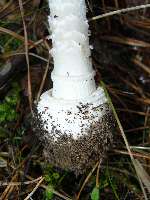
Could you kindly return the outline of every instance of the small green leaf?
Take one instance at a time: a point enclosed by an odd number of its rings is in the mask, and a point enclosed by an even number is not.
[[[10,108],[11,110],[10,106],[5,103],[3,104],[1,104],[0,106],[0,110],[1,114],[3,111],[4,113],[9,112]]]
[[[53,197],[53,187],[50,185],[49,185],[46,190],[45,192],[46,200],[51,200]]]
[[[9,91],[7,95],[4,99],[4,100],[0,102],[0,123],[4,123],[4,122],[16,120],[18,117],[18,113],[16,112],[16,108],[18,101],[19,103],[20,98],[19,91],[20,93],[19,85],[16,83],[12,84],[12,86],[13,88]]]
[[[4,122],[6,120],[7,114],[8,113],[0,113],[0,122]]]
[[[53,175],[52,175],[55,180],[59,179],[60,177],[59,173],[53,173]]]
[[[91,200],[100,200],[100,197],[99,194],[100,196],[99,192],[99,188],[95,187],[94,187],[91,194]]]
[[[7,138],[8,136],[8,131],[4,128],[0,126],[0,139],[3,138]],[[0,122],[4,121],[5,120],[5,116],[4,118],[3,121],[0,114]]]
[[[53,181],[52,180],[51,176],[47,175],[45,175],[45,181],[49,183],[49,182]]]
[[[11,105],[16,105],[16,104],[18,101],[19,97],[16,95],[12,95],[14,96],[6,96],[5,99],[6,102]]]
[[[7,115],[6,119],[9,121],[16,120],[18,115],[17,114],[14,110],[11,110],[10,114],[8,115]]]

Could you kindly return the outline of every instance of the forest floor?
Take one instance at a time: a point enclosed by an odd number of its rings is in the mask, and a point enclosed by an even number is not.
[[[104,0],[87,0],[88,12],[87,14],[91,32],[90,42],[93,47],[92,54],[93,65],[97,73],[96,78],[97,85],[102,80],[105,84],[114,107],[115,117],[117,121],[117,127],[114,134],[114,143],[102,165],[96,163],[90,171],[76,177],[74,173],[54,167],[45,161],[42,152],[42,145],[34,133],[31,122],[32,116],[31,112],[33,103],[41,93],[41,87],[43,92],[51,87],[50,74],[53,66],[53,62],[49,52],[51,48],[51,41],[48,40],[49,36],[47,17],[49,13],[47,2],[43,0],[20,0],[16,1],[12,0],[0,0],[0,200],[34,199],[32,200],[57,200],[62,199],[71,200],[86,200],[90,199],[95,200],[139,200],[150,199],[150,8],[144,8],[130,12],[126,11],[108,17],[94,18],[96,16],[116,10],[149,3],[150,1],[144,0],[112,0],[108,1]],[[43,76],[47,70],[47,77]],[[42,82],[44,82],[44,86],[40,87]]]

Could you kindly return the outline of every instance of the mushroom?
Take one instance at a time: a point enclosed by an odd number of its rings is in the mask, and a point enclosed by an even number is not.
[[[38,134],[44,145],[44,155],[49,162],[55,166],[73,171],[77,174],[82,173],[89,168],[98,160],[102,161],[108,149],[112,142],[112,129],[113,125],[112,120],[112,113],[103,89],[101,87],[97,87],[94,79],[95,73],[93,69],[90,57],[91,54],[89,42],[89,28],[86,16],[86,7],[85,0],[49,0],[50,14],[49,19],[48,19],[51,31],[51,36],[53,47],[50,53],[52,54],[54,62],[54,68],[51,76],[53,83],[53,88],[47,91],[42,94],[36,108],[35,114],[36,118],[36,129]]]

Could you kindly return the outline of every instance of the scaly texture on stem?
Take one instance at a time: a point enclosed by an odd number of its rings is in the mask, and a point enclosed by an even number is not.
[[[104,92],[101,87],[96,87],[94,77],[95,73],[92,67],[90,56],[89,33],[88,28],[89,28],[86,17],[86,8],[84,0],[49,0],[50,12],[49,21],[51,32],[52,32],[51,37],[53,45],[53,49],[51,51],[54,61],[54,69],[52,73],[53,88],[50,90],[42,94],[38,103],[35,113],[36,130],[40,138],[44,143],[44,154],[48,161],[56,166],[74,171],[76,174],[84,172],[87,168],[91,168],[96,160],[102,161],[112,141],[112,135],[111,130],[113,126],[111,109],[110,109]]]
[[[49,0],[49,5],[51,13],[49,18],[49,22],[52,34],[51,36],[53,44],[53,48],[51,52],[53,56],[54,60],[54,69],[52,73],[53,86],[53,90],[52,95],[57,98],[70,99],[79,99],[84,98],[92,94],[96,89],[94,78],[95,73],[93,70],[90,58],[91,53],[90,53],[88,24],[86,17],[86,8],[84,0],[76,1],[78,0]]]

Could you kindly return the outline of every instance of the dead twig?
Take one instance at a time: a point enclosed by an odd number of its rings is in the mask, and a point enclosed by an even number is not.
[[[99,188],[99,179],[100,175],[99,177],[100,171],[100,166],[101,162],[99,162],[99,164],[97,168],[96,181],[96,187]]]
[[[150,158],[149,154],[145,155],[146,154],[136,153],[132,152],[131,154],[133,154],[131,155],[137,158],[140,158],[148,160],[150,160]],[[121,154],[130,156],[129,152],[121,150],[114,149],[113,152],[118,153],[116,154]]]
[[[6,185],[13,186],[25,185],[29,185],[35,183],[41,179],[43,177],[39,177],[36,179],[31,180],[33,181],[18,182],[2,182],[1,180],[0,184],[0,188],[2,186],[8,186]]]
[[[0,27],[0,32],[5,33],[6,33],[19,40],[23,42],[25,41],[25,37],[20,35],[16,33],[15,32],[3,27]],[[43,38],[45,39],[41,39],[35,42],[31,41],[33,40],[28,40],[28,45],[30,50],[31,49],[37,46],[45,41],[49,39],[49,35],[48,35]]]
[[[110,97],[106,89],[105,85],[101,80],[101,83],[107,97],[108,101],[110,105],[115,118],[117,122],[117,124],[119,128],[125,144],[131,160],[133,165],[136,172],[137,177],[142,191],[144,196],[145,200],[149,200],[148,199],[144,186],[143,187],[144,180],[142,180],[140,175],[139,173],[139,169],[136,163],[137,163],[134,158],[133,154],[131,150],[127,139],[122,126],[116,111],[114,107]]]
[[[38,102],[43,88],[44,86],[45,81],[48,71],[50,63],[51,56],[49,53],[49,56],[47,64],[43,77],[39,90],[37,96],[36,101]],[[50,48],[47,42],[45,41],[44,41],[46,48],[47,46],[48,51],[50,51]]]
[[[139,127],[126,130],[123,132],[129,133],[130,132],[134,132],[142,130],[145,130],[150,128],[149,126],[145,126],[143,127]]]
[[[77,195],[76,200],[79,200],[80,196],[82,191],[89,179],[92,175],[98,166],[99,164],[99,160],[92,169],[84,181],[82,185],[78,194]]]
[[[100,36],[100,39],[109,41],[115,43],[126,45],[133,46],[133,47],[146,48],[150,48],[150,43],[135,39],[127,37],[123,37],[109,36]]]
[[[43,88],[44,87],[45,81],[48,71],[50,62],[50,58],[51,58],[49,54],[48,62],[45,70],[41,84],[37,95],[36,101],[38,102]]]
[[[13,183],[17,177],[17,174],[15,174],[12,178],[11,180],[2,194],[0,198],[0,200],[4,200],[8,199],[9,194],[11,193],[15,186],[16,185],[11,185],[12,181]]]
[[[42,177],[33,190],[24,200],[26,200],[30,199],[35,192],[43,181],[45,179]]]
[[[133,62],[147,73],[150,75],[150,68],[144,64],[137,58],[133,59]]]
[[[141,112],[139,111],[129,110],[131,109],[125,109],[119,108],[115,110],[126,112],[140,115],[145,116],[150,116],[150,113]]]
[[[29,99],[28,97],[29,101],[29,104],[32,115],[33,115],[32,102],[32,91],[31,82],[30,67],[29,57],[28,52],[29,54],[28,45],[28,38],[26,26],[24,18],[24,12],[22,0],[19,0],[19,4],[22,20],[24,29],[24,33],[25,41],[24,40],[25,45],[26,59],[28,70],[28,89]]]
[[[91,21],[96,20],[108,17],[115,15],[123,14],[129,12],[138,10],[148,8],[150,7],[150,4],[147,4],[143,5],[133,7],[127,8],[126,8],[110,12],[100,15],[93,17],[88,21]]]
[[[57,196],[58,196],[63,199],[66,200],[73,200],[69,197],[65,196],[57,191],[56,192],[53,188],[49,189],[51,190],[51,192]],[[33,178],[31,176],[27,175],[26,174],[26,178],[30,179],[28,180],[33,180]],[[47,186],[43,184],[40,185],[40,187],[44,188],[42,189],[47,189]],[[21,174],[24,174],[22,173],[24,172],[20,171]]]
[[[0,56],[0,58],[7,58],[18,55],[25,55],[25,52],[14,52],[12,53],[8,53],[4,55]],[[35,57],[47,63],[48,63],[48,60],[45,58],[34,53],[30,53],[30,51],[28,55]]]
[[[0,27],[0,32],[5,33],[6,33],[19,40],[23,42],[25,41],[25,38],[22,36],[16,33],[15,32],[3,27]],[[34,43],[34,41],[33,43],[30,39],[28,42],[29,45],[33,45]]]

